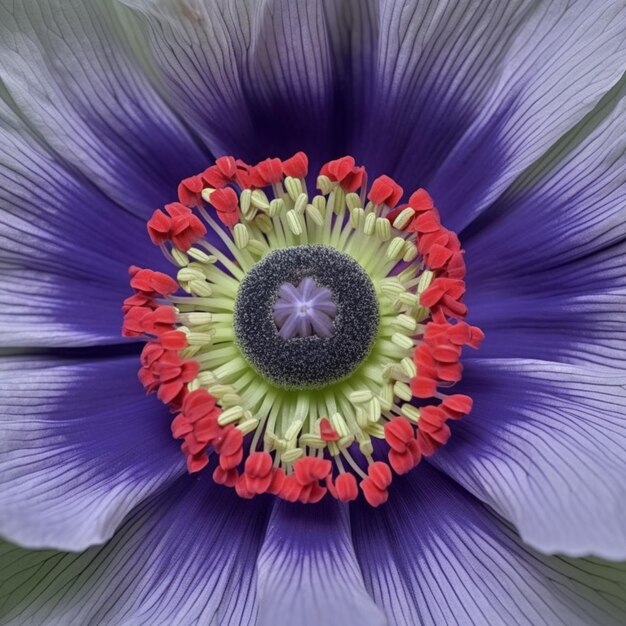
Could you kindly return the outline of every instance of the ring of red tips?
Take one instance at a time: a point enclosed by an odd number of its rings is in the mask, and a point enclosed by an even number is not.
[[[464,347],[478,348],[484,336],[480,329],[466,323],[464,255],[457,236],[443,226],[431,196],[423,189],[416,189],[403,204],[404,190],[389,176],[379,176],[367,189],[367,172],[349,155],[323,165],[316,180],[318,193],[310,197],[307,190],[308,158],[301,151],[289,159],[269,158],[253,166],[229,156],[219,158],[203,172],[183,180],[178,187],[178,200],[156,210],[147,223],[148,235],[176,268],[176,277],[131,265],[129,272],[133,294],[124,301],[123,336],[145,338],[139,378],[148,393],[154,393],[173,412],[172,435],[180,441],[190,474],[204,470],[214,457],[213,481],[232,488],[244,499],[268,493],[291,502],[315,503],[328,496],[347,503],[361,496],[374,507],[386,502],[393,477],[413,470],[423,457],[433,455],[451,436],[449,421],[463,418],[473,408],[470,396],[448,392],[462,377],[461,355]],[[238,353],[229,328],[229,306],[246,271],[274,248],[313,243],[342,247],[370,273],[382,306],[381,345],[336,397],[303,392],[293,407],[283,402],[280,389],[268,388]],[[375,242],[379,253],[357,253],[367,241]],[[231,257],[210,242],[221,237]],[[408,268],[399,273],[393,269],[400,263]]]

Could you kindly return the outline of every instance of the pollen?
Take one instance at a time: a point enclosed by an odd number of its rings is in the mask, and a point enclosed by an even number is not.
[[[424,189],[416,189],[403,204],[404,190],[390,177],[382,174],[367,187],[367,171],[348,155],[323,165],[316,179],[309,176],[307,156],[301,152],[286,160],[271,158],[252,166],[227,155],[179,184],[177,200],[156,210],[148,222],[148,235],[174,267],[170,275],[132,265],[129,271],[133,294],[124,301],[124,336],[145,338],[139,377],[148,393],[153,393],[172,410],[172,436],[180,442],[189,472],[212,471],[213,479],[247,499],[266,492],[288,501],[314,503],[328,496],[346,502],[362,496],[372,507],[385,504],[394,475],[407,473],[450,439],[450,423],[471,411],[472,399],[451,389],[462,377],[461,355],[465,347],[478,348],[484,334],[465,320],[465,265],[458,237],[443,226],[432,198]]]

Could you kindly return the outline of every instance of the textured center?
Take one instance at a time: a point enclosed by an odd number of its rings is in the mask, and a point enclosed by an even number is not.
[[[259,374],[277,386],[287,389],[320,388],[339,381],[351,374],[370,352],[378,330],[379,312],[375,291],[370,278],[357,262],[347,255],[327,246],[311,246],[303,245],[277,250],[268,255],[250,270],[240,285],[235,304],[234,324],[236,339],[243,355]]]
[[[280,336],[286,339],[315,335],[321,337],[331,337],[333,333],[333,322],[337,312],[337,307],[333,300],[329,289],[317,286],[313,278],[306,276],[297,286],[289,282],[283,283],[280,287],[277,300],[273,308],[273,316]]]

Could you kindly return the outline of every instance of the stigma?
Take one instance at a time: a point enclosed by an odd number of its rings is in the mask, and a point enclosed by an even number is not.
[[[172,275],[134,266],[129,269],[132,295],[124,301],[123,335],[146,339],[138,375],[148,393],[153,393],[172,410],[172,436],[180,441],[189,472],[212,471],[213,481],[234,488],[245,499],[267,492],[288,501],[315,503],[328,496],[347,502],[362,496],[374,507],[385,503],[394,475],[405,474],[447,442],[451,434],[449,422],[463,418],[472,408],[472,399],[450,389],[462,378],[462,349],[479,347],[484,334],[465,320],[465,265],[458,237],[443,226],[431,196],[419,187],[403,203],[404,191],[390,176],[379,176],[368,186],[367,171],[348,155],[325,164],[314,179],[309,177],[307,156],[301,152],[286,160],[271,158],[252,166],[232,157],[220,157],[204,171],[180,182],[177,200],[155,211],[147,225],[148,235],[174,267]]]

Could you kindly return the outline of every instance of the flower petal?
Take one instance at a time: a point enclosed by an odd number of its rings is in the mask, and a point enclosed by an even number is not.
[[[0,343],[5,346],[80,345],[120,341],[121,302],[129,294],[127,268],[132,262],[158,268],[163,262],[162,254],[151,245],[143,222],[99,192],[92,183],[60,161],[53,151],[41,144],[20,119],[0,100],[0,257],[3,279],[0,284]]]
[[[625,369],[626,331],[623,321],[626,314],[626,275],[624,271],[624,258],[626,254],[626,241],[556,267],[548,267],[544,272],[505,271],[501,274],[494,267],[494,277],[482,280],[470,270],[467,303],[471,312],[471,320],[485,331],[486,337],[477,356],[481,358],[525,358],[578,364],[595,368]]]
[[[0,623],[71,624],[120,624],[137,626],[159,624],[190,626],[194,624],[253,624],[255,620],[256,559],[267,521],[267,501],[244,501],[232,491],[206,481],[183,477],[172,487],[138,506],[114,537],[105,546],[92,548],[80,554],[26,551],[0,542]]]
[[[131,51],[130,37],[140,38],[137,30],[125,35],[123,20],[130,29],[132,22],[120,15],[116,3],[109,0],[93,3],[80,0],[27,0],[17,3],[10,0],[1,0],[0,5],[0,54],[3,60],[0,75],[18,109],[62,158],[84,174],[113,199],[144,217],[157,206],[172,198],[180,179],[205,168],[204,159],[186,130],[166,106]]]
[[[481,357],[517,357],[591,363],[596,367],[625,368],[626,330],[622,321],[626,312],[626,283],[623,260],[626,249],[626,187],[623,183],[626,175],[626,79],[585,123],[584,127],[573,133],[538,166],[528,173],[490,207],[463,235],[469,272],[467,304],[472,312],[472,321],[482,327],[487,336],[480,353]]]
[[[153,398],[144,398],[136,377],[137,357],[111,359],[87,362],[23,356],[1,360],[4,372],[0,386],[0,534],[23,546],[79,550],[108,539],[130,510],[159,487],[184,471],[181,456],[169,432],[169,420],[166,409]]]
[[[350,511],[356,551],[369,588],[378,603],[385,608],[390,622],[398,625],[427,624],[593,624],[620,625],[626,617],[626,569],[624,565],[603,563],[588,559],[575,560],[541,555],[523,545],[517,535],[484,506],[442,474],[424,464],[415,473],[395,481],[390,490],[390,502],[374,512],[359,502]]]
[[[626,474],[626,375],[605,370],[537,361],[494,359],[466,359],[466,372],[458,391],[471,390],[475,403],[471,414],[454,425],[451,440],[432,457],[432,462],[515,525],[523,540],[535,548],[548,553],[558,552],[574,556],[590,554],[612,559],[626,559],[626,484],[623,479]]]
[[[271,517],[267,534],[260,553],[258,566],[259,588],[259,623],[267,626],[286,623],[286,616],[290,616],[290,622],[300,626],[332,623],[343,624],[386,625],[385,617],[365,590],[362,576],[353,550],[346,507],[330,501],[323,501],[319,504],[305,506],[276,503]]]
[[[497,66],[498,76],[488,97],[482,101],[471,124],[428,184],[429,191],[446,216],[446,223],[457,231],[470,222],[520,173],[543,154],[566,132],[576,125],[621,78],[626,62],[626,8],[622,2],[589,3],[582,0],[557,6],[548,3],[536,3],[525,7],[523,19],[511,36]],[[490,4],[481,3],[485,13],[494,9]],[[466,10],[473,13],[475,8],[468,5]]]
[[[287,157],[304,148],[316,162],[320,153],[330,158],[330,145],[335,141],[333,116],[328,114],[333,104],[333,75],[329,35],[327,23],[335,18],[341,3],[268,1],[261,3],[251,0],[225,0],[170,2],[159,0],[124,0],[127,4],[142,13],[149,29],[156,62],[178,110],[202,136],[213,152],[235,154],[249,161],[257,161],[270,156]]]
[[[620,242],[626,238],[626,223],[624,219],[626,164],[626,75],[587,120],[552,149],[549,156],[528,171],[475,222],[463,234],[467,258],[477,282],[509,280],[511,275],[545,271],[585,257],[597,251]]]

